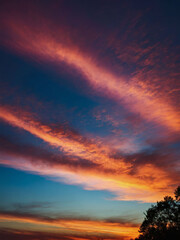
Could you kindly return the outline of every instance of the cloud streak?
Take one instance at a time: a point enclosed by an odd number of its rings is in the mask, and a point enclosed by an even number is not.
[[[41,240],[47,240],[51,239],[56,240],[98,240],[98,237],[96,236],[91,236],[88,234],[84,236],[80,236],[73,234],[75,235],[68,233],[70,234],[59,234],[43,232],[33,231],[24,231],[8,229],[7,228],[5,229],[0,230],[0,236],[5,240],[12,240],[10,239],[19,240],[32,240],[36,239]],[[116,240],[117,238],[117,237],[107,236],[103,236],[103,239],[106,240]],[[120,237],[118,236],[118,240],[126,240],[129,238],[125,237]]]
[[[59,32],[60,36],[56,33],[56,37],[52,37],[50,30],[43,27],[41,32],[37,34],[36,29],[32,24],[23,23],[22,19],[7,19],[4,20],[5,30],[6,34],[13,38],[13,43],[4,42],[4,44],[19,52],[20,54],[24,54],[30,57],[39,58],[43,60],[53,62],[60,65],[63,63],[67,64],[71,68],[76,69],[90,85],[95,90],[101,95],[113,99],[119,103],[125,105],[127,109],[141,116],[141,118],[149,122],[154,122],[161,126],[166,127],[170,131],[177,132],[180,130],[179,113],[173,105],[167,102],[167,99],[163,99],[163,96],[159,96],[152,90],[150,90],[146,83],[140,84],[136,81],[136,82],[128,80],[122,77],[118,77],[109,70],[100,65],[97,61],[88,54],[86,56],[78,47],[71,44],[65,46],[63,37],[65,33],[63,29]]]
[[[63,181],[68,184],[74,184],[83,186],[84,189],[91,190],[106,190],[115,194],[117,200],[132,200],[147,201],[151,202],[163,196],[165,188],[170,194],[178,183],[178,178],[174,178],[174,171],[168,172],[166,168],[162,168],[155,164],[153,164],[153,159],[147,162],[145,155],[143,164],[136,164],[138,156],[136,155],[130,158],[125,157],[102,145],[91,140],[81,141],[82,137],[80,136],[76,138],[66,133],[62,130],[59,132],[49,126],[45,125],[31,117],[30,113],[25,113],[21,111],[16,112],[6,106],[6,107],[0,106],[0,118],[11,125],[27,131],[36,137],[37,137],[49,144],[51,146],[60,149],[60,154],[51,154],[43,150],[37,151],[36,148],[28,147],[24,147],[24,153],[20,148],[22,147],[2,141],[2,151],[0,163],[9,166],[19,169],[36,173],[41,175],[50,176],[59,181]],[[66,155],[62,156],[61,151]]]
[[[7,227],[9,221],[16,223],[20,222],[21,223],[31,224],[33,230],[33,225],[38,225],[38,230],[44,231],[44,225],[47,229],[47,233],[53,232],[59,234],[57,233],[66,234],[68,230],[68,232],[73,235],[78,235],[82,237],[87,234],[91,236],[99,234],[97,235],[111,236],[115,238],[122,237],[126,238],[135,237],[138,232],[138,224],[126,222],[118,220],[117,222],[113,221],[105,220],[97,220],[78,218],[64,218],[66,217],[58,218],[52,218],[35,215],[26,213],[0,211],[0,223],[7,222]],[[23,230],[22,228],[18,230]]]

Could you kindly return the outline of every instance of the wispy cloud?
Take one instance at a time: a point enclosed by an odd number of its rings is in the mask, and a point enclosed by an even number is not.
[[[23,170],[33,172],[37,174],[49,176],[53,177],[57,180],[66,182],[68,184],[75,184],[83,186],[84,189],[93,190],[107,190],[112,192],[117,196],[116,199],[123,200],[153,201],[163,196],[165,188],[170,194],[173,190],[175,185],[177,185],[178,179],[173,177],[175,172],[172,167],[172,173],[166,167],[162,168],[153,162],[153,156],[147,163],[146,159],[148,155],[135,155],[128,158],[110,149],[110,148],[91,140],[81,141],[82,137],[75,138],[73,135],[64,133],[64,131],[56,132],[56,130],[30,117],[30,113],[26,114],[20,111],[18,113],[6,107],[0,107],[0,118],[11,125],[22,129],[41,139],[50,145],[64,152],[64,157],[60,154],[53,154],[39,150],[37,152],[35,148],[23,146],[25,151],[19,150],[22,147],[3,141],[6,147],[2,147],[2,151],[0,163],[9,166]],[[143,164],[138,164],[139,161]]]
[[[41,32],[37,34],[37,30],[33,24],[24,23],[21,18],[13,19],[7,17],[4,21],[4,26],[6,34],[13,38],[13,42],[5,42],[4,44],[19,52],[20,54],[24,54],[30,57],[35,57],[47,62],[53,62],[60,65],[63,63],[67,64],[71,68],[75,68],[90,85],[95,90],[101,95],[112,99],[125,106],[128,110],[140,115],[141,118],[149,122],[154,122],[159,125],[166,127],[170,131],[176,132],[180,131],[179,114],[177,110],[170,101],[163,97],[163,95],[159,95],[144,82],[133,81],[125,79],[125,77],[118,76],[108,69],[101,66],[99,62],[92,57],[91,55],[83,53],[79,47],[74,45],[73,43],[66,45],[63,37],[65,33],[63,29],[54,37],[50,30],[45,28],[44,24]]]
[[[46,229],[47,234],[51,233],[52,231],[56,234],[60,233],[66,235],[68,230],[70,234],[81,237],[86,236],[86,233],[90,237],[97,235],[114,238],[123,237],[128,239],[130,237],[135,237],[137,234],[139,225],[131,222],[126,222],[123,220],[118,219],[117,221],[108,220],[98,220],[78,218],[77,217],[67,218],[64,217],[60,218],[54,218],[44,217],[39,215],[35,215],[26,213],[0,211],[0,217],[1,225],[3,222],[7,222],[7,227],[9,221],[14,223],[19,222],[29,224],[31,224],[33,230],[33,224],[34,226],[38,225],[41,232],[44,232],[43,226],[46,226],[47,230]],[[17,230],[24,230],[21,228]]]
[[[144,1],[140,4],[133,2],[121,3],[117,1],[90,1],[82,4],[75,1],[63,1],[41,1],[35,2],[17,1],[9,2],[5,1],[1,2],[0,44],[3,49],[2,65],[3,69],[1,77],[0,92],[0,120],[5,127],[0,138],[0,165],[24,171],[42,176],[50,180],[80,186],[86,190],[101,190],[108,191],[112,199],[106,199],[110,205],[116,200],[125,201],[153,202],[161,199],[165,194],[170,196],[179,183],[180,177],[179,151],[176,144],[179,137],[180,126],[179,97],[179,70],[177,54],[177,29],[174,23],[176,18],[171,12],[167,14],[167,7],[157,2],[155,6]],[[137,235],[138,225],[129,219],[117,218],[92,219],[74,216],[49,217],[39,214],[49,207],[49,202],[35,202],[29,204],[13,203],[10,207],[16,211],[0,211],[0,238],[7,240],[12,239],[18,240],[49,239],[60,240],[115,239],[127,240]],[[51,206],[48,211],[51,216]],[[55,77],[51,77],[52,72]]]
[[[76,234],[67,233],[67,234],[50,233],[37,231],[27,231],[15,230],[4,228],[0,230],[0,236],[5,240],[12,240],[10,239],[19,240],[32,240],[36,239],[41,240],[48,240],[53,238],[53,240],[98,240],[99,236],[98,238],[97,235],[93,236],[93,235],[88,233],[83,235],[84,236],[80,236]],[[130,237],[118,236],[119,237],[108,235],[104,235],[102,234],[103,239],[106,240],[117,240],[115,239],[122,240],[128,240],[129,238]]]
[[[16,210],[17,211],[21,211],[25,210],[25,211],[29,210],[27,211],[34,209],[36,209],[49,208],[51,204],[48,202],[31,202],[33,203],[24,204],[26,203],[21,204],[23,203],[14,203],[13,206]]]

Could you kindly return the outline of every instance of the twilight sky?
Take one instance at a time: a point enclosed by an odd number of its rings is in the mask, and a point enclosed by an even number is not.
[[[143,218],[143,214],[152,204],[166,195],[171,195],[180,182],[180,145],[178,145],[180,137],[179,70],[179,18],[180,5],[178,1],[108,0],[45,0],[17,1],[3,0],[0,9],[0,150],[0,237],[4,240],[37,240],[83,240],[112,239],[128,240],[138,235],[138,228]]]

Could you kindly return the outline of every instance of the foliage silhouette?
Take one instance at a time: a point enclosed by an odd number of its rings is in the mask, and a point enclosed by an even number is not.
[[[169,196],[165,196],[163,200],[154,205],[146,211],[145,216],[145,218],[141,225],[139,230],[140,234],[138,238],[134,239],[137,240],[180,240],[180,186],[175,190],[174,195],[175,193],[175,197],[173,200],[173,198]]]

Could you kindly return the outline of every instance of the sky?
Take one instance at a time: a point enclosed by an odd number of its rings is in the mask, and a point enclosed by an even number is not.
[[[179,73],[179,10],[180,5],[178,1],[108,0],[69,0],[63,1],[59,0],[3,1],[0,10],[0,194],[0,238],[7,240],[53,240],[96,240],[100,239],[111,240],[128,240],[138,236],[138,229],[144,217],[143,213],[154,203],[161,200],[165,195],[172,195],[180,180],[180,144],[180,113],[179,94],[180,90]]]

